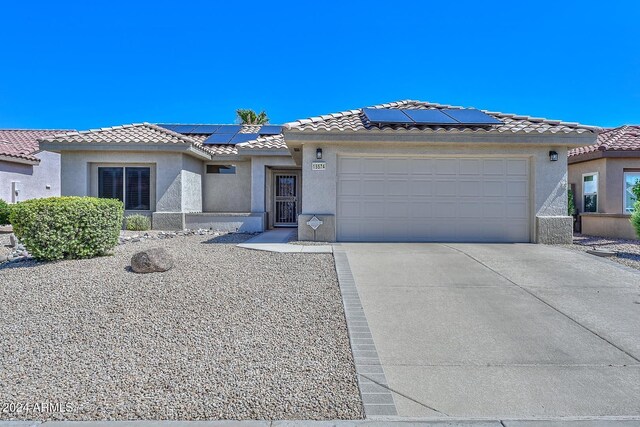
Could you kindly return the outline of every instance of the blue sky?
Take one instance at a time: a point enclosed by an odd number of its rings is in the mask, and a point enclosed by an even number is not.
[[[640,121],[640,1],[541,1],[533,2],[423,1],[381,2],[371,1],[214,2],[124,1],[60,2],[12,1],[2,5],[0,80],[0,128],[65,128],[86,129],[141,121],[224,123],[233,122],[235,108],[266,109],[273,124],[400,99],[415,99],[608,126]]]

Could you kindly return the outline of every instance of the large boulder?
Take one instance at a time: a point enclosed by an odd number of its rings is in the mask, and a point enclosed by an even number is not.
[[[134,272],[139,273],[164,272],[174,267],[174,263],[172,257],[162,248],[151,248],[134,254],[131,260],[131,267]]]

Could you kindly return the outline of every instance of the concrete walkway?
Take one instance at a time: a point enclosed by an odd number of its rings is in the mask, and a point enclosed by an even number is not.
[[[267,231],[236,246],[247,249],[283,253],[333,253],[332,245],[316,245],[290,244],[289,242],[295,239],[297,235],[297,229],[284,228],[282,229],[276,229]]]
[[[339,250],[345,252],[377,353],[388,389],[392,392],[398,415],[409,417],[479,417],[499,420],[546,417],[640,416],[640,272],[622,268],[613,262],[559,247],[524,244],[342,244]],[[575,426],[609,425],[578,422]]]
[[[640,427],[640,418],[603,417],[598,419],[562,419],[496,420],[476,419],[404,420],[391,419],[383,420],[337,420],[327,421],[295,420],[273,421],[266,420],[232,421],[156,421],[150,420],[146,421],[49,421],[42,423],[35,421],[0,421],[0,427],[33,427],[37,426],[48,427],[204,427],[383,427],[387,426],[394,427],[610,427]]]

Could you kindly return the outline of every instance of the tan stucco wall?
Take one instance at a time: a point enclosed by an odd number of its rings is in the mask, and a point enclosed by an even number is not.
[[[500,144],[473,145],[469,144],[427,144],[418,146],[390,141],[369,144],[363,143],[342,143],[338,145],[323,143],[304,143],[303,148],[302,170],[303,176],[302,203],[302,214],[336,214],[337,166],[337,155],[398,155],[421,156],[508,156],[529,158],[530,164],[532,193],[531,208],[531,219],[532,241],[536,241],[535,220],[536,216],[549,217],[563,217],[567,215],[567,148],[550,145],[536,145]],[[323,148],[323,159],[326,163],[326,171],[311,171],[311,163],[315,160],[316,148]],[[549,150],[556,150],[559,155],[559,160],[554,162],[549,161]],[[570,234],[570,227],[566,234]]]
[[[36,198],[59,196],[61,191],[60,184],[60,155],[56,153],[44,151],[34,155],[41,160],[38,165],[31,165],[12,162],[0,161],[0,199],[8,202],[19,201]],[[19,192],[17,198],[13,197],[12,192],[12,182],[18,182]]]
[[[582,234],[597,236],[631,239],[637,239],[640,237],[637,236],[633,227],[629,220],[630,216],[628,215],[602,214],[587,214],[581,215],[582,227]]]
[[[583,174],[598,173],[598,212],[605,212],[603,209],[606,203],[604,203],[605,195],[604,190],[606,186],[607,177],[606,172],[606,159],[596,159],[591,161],[572,164],[568,165],[569,180],[569,184],[574,184],[575,190],[574,199],[579,213],[584,212],[583,199],[582,178]]]
[[[198,184],[194,182],[198,171],[202,171],[201,161],[194,158],[194,162],[183,160],[183,153],[149,152],[71,151],[64,151],[61,156],[61,195],[75,195],[79,196],[96,195],[92,193],[92,182],[97,180],[97,175],[91,173],[91,164],[109,163],[125,165],[130,164],[155,164],[156,177],[155,182],[155,210],[163,212],[180,212],[186,209],[198,211],[198,201],[202,196],[195,195],[190,199],[183,202],[183,190],[190,188],[198,192]],[[191,168],[183,173],[184,166]],[[183,189],[183,176],[185,183]]]
[[[571,164],[569,166],[569,182],[575,184],[576,192],[576,205],[581,213],[583,212],[582,181],[582,175],[586,173],[599,172],[598,195],[598,212],[610,214],[623,214],[623,204],[624,174],[625,170],[633,170],[640,171],[640,158],[601,158],[589,161]]]
[[[219,162],[206,162],[205,164],[203,189],[204,197],[203,207],[205,212],[220,212],[231,213],[250,212],[251,208],[251,161],[221,161]],[[206,173],[206,165],[210,164],[215,165],[236,165],[236,174],[212,174]]]

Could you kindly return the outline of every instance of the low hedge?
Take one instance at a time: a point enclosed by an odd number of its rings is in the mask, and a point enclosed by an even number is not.
[[[123,204],[119,200],[88,197],[52,197],[48,198],[29,200],[15,204],[11,209],[10,220],[15,234],[34,258],[45,260],[54,260],[66,258],[88,258],[105,254],[117,245],[123,219]]]
[[[630,221],[635,230],[637,236],[640,238],[640,200],[635,202],[633,211],[630,218]]]
[[[151,229],[151,222],[148,216],[143,215],[139,214],[134,214],[126,217],[125,220],[126,225],[126,229],[130,231],[146,231]]]
[[[10,223],[9,217],[10,211],[10,205],[6,202],[4,200],[0,199],[0,225],[6,225]]]

